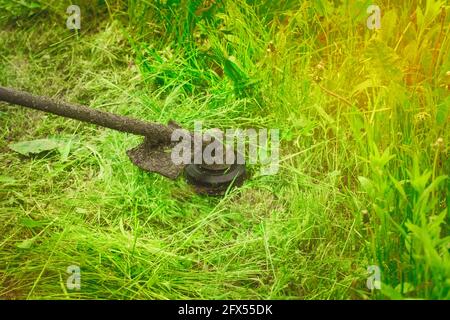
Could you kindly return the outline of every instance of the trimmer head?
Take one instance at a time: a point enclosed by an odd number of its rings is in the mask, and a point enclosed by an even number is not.
[[[194,188],[197,193],[209,195],[221,195],[225,193],[230,186],[234,187],[242,185],[247,176],[246,172],[245,165],[236,163],[229,165],[224,164],[222,165],[214,164],[210,165],[202,164],[175,165],[171,158],[171,146],[163,145],[154,145],[152,142],[145,139],[143,143],[127,152],[130,159],[134,164],[145,171],[157,173],[173,180],[177,179],[184,169],[186,179]]]
[[[137,166],[145,171],[157,173],[174,180],[185,170],[185,176],[188,182],[193,185],[197,193],[211,195],[223,195],[230,186],[241,186],[246,177],[246,172],[245,165],[240,164],[224,165],[209,165],[199,164],[175,165],[171,158],[170,150],[165,147],[161,146],[156,147],[144,142],[135,148],[127,151],[130,160]]]
[[[246,177],[245,165],[235,164],[228,166],[210,166],[191,164],[186,166],[185,171],[186,178],[189,183],[193,185],[196,191],[201,194],[218,195],[224,194],[230,186],[241,186]]]

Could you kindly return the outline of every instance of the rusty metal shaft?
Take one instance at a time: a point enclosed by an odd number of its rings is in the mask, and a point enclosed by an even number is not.
[[[47,112],[77,120],[94,124],[123,132],[144,136],[153,143],[165,144],[169,144],[174,128],[157,123],[153,123],[114,114],[80,105],[70,104],[53,100],[45,97],[36,96],[26,92],[0,86],[0,101],[4,101],[9,103]]]

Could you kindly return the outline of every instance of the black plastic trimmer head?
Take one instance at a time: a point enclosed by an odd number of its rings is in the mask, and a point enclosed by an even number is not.
[[[221,165],[206,165],[202,164],[174,165],[169,150],[174,146],[171,140],[172,133],[181,127],[172,121],[167,125],[147,122],[94,109],[85,106],[69,104],[52,100],[48,98],[32,95],[26,92],[0,86],[0,101],[6,102],[86,122],[124,132],[144,136],[144,141],[139,146],[127,151],[130,160],[137,166],[145,171],[157,173],[171,179],[176,179],[184,170],[187,181],[194,186],[196,191],[202,194],[216,195],[224,193],[229,187],[241,185],[246,177],[245,165],[241,164]]]
[[[191,164],[186,166],[185,173],[187,181],[194,185],[196,190],[198,193],[214,195],[222,194],[231,186],[241,186],[246,176],[245,165],[234,164],[226,167],[201,165]]]

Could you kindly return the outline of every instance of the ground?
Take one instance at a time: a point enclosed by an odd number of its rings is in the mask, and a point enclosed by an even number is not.
[[[443,1],[377,1],[381,11],[381,30],[367,28],[369,1],[171,1],[77,1],[81,9],[81,30],[67,30],[67,8],[71,3],[64,1],[0,1],[0,85],[137,118],[164,123],[173,120],[190,130],[198,119],[208,128],[275,128],[280,130],[280,170],[276,175],[260,176],[258,165],[248,166],[251,178],[222,197],[198,196],[182,178],[175,181],[139,170],[128,159],[125,151],[141,143],[138,137],[0,102],[0,298],[7,299],[348,299],[409,298],[450,299],[449,170],[450,7]],[[51,138],[61,145],[57,150],[24,156],[13,150],[16,143]],[[67,283],[69,266],[80,266],[81,290],[69,290]],[[379,267],[381,290],[367,288],[368,266]]]

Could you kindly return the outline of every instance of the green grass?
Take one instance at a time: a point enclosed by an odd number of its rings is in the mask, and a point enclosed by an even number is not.
[[[196,195],[182,179],[175,181],[141,171],[130,163],[124,151],[138,144],[140,138],[0,102],[0,298],[5,299],[271,299],[354,299],[405,298],[450,299],[449,157],[450,9],[443,1],[378,1],[382,11],[382,30],[372,31],[366,27],[368,1],[174,1],[79,1],[82,11],[82,29],[78,33],[65,29],[67,1],[34,1],[32,5],[0,0],[0,84],[117,113],[164,123],[172,119],[191,130],[196,119],[211,128],[279,128],[282,137],[280,171],[276,176],[257,176],[257,165],[249,168],[253,175],[243,186],[218,199]],[[64,140],[69,154],[50,152],[25,158],[7,147],[11,143],[49,137]],[[366,289],[367,266],[378,265],[381,269],[382,291]],[[81,291],[69,291],[66,285],[68,265],[81,266]]]

